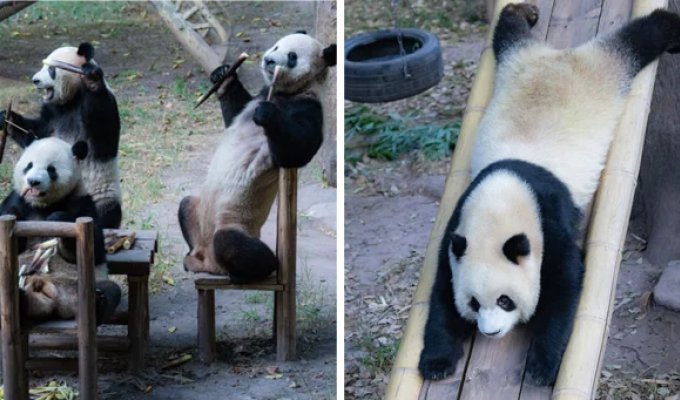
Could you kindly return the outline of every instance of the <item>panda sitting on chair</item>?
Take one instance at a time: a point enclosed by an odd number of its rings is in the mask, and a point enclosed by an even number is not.
[[[0,129],[4,126],[5,118],[29,132],[28,134],[10,124],[7,132],[23,149],[36,138],[43,138],[53,136],[60,138],[71,144],[82,140],[88,144],[90,150],[82,165],[82,177],[85,188],[94,200],[102,228],[119,228],[122,218],[120,180],[117,158],[120,132],[120,122],[116,100],[104,80],[103,71],[94,60],[94,49],[90,43],[83,43],[78,47],[62,47],[55,50],[43,61],[43,66],[32,78],[36,87],[45,92],[39,118],[27,118],[13,111],[8,116],[5,111],[0,112]],[[59,61],[82,69],[82,75],[55,67]]]
[[[324,48],[318,41],[304,33],[297,33],[283,37],[263,55],[261,66],[266,85],[258,96],[252,97],[244,88],[237,76],[227,79],[218,91],[224,122],[227,128],[208,169],[208,175],[199,195],[185,197],[180,204],[178,215],[183,235],[190,249],[184,260],[185,270],[229,275],[236,282],[252,281],[265,278],[278,268],[278,262],[273,252],[260,239],[260,230],[268,215],[277,193],[278,168],[300,168],[311,161],[321,145],[323,138],[322,126],[323,114],[320,98],[322,87],[328,77],[328,68],[336,64],[336,48],[334,44]],[[275,92],[270,102],[265,100],[277,66],[281,68],[275,83]],[[229,68],[223,65],[212,72],[211,81],[218,82]]]
[[[108,280],[108,272],[105,256],[104,240],[95,205],[81,178],[81,163],[87,158],[88,148],[87,142],[79,141],[71,146],[59,138],[51,137],[33,141],[28,145],[15,165],[13,179],[14,189],[0,205],[0,215],[12,214],[20,221],[33,220],[64,222],[74,222],[79,217],[92,217],[94,221],[94,251],[96,274],[96,310],[98,324],[112,315],[120,301],[121,291],[117,284]],[[23,315],[28,318],[39,319],[52,318],[71,319],[75,317],[78,306],[78,300],[76,274],[69,270],[64,273],[52,273],[29,275],[20,293]],[[73,263],[75,259],[75,239],[60,239],[58,252],[64,260]],[[27,249],[27,238],[19,238],[19,253]]]
[[[479,127],[472,153],[472,182],[455,207],[441,242],[437,272],[432,292],[419,369],[425,379],[441,379],[454,373],[457,363],[463,355],[463,343],[476,328],[486,337],[499,338],[511,331],[516,324],[528,322],[533,330],[533,339],[527,355],[526,374],[533,382],[543,386],[554,383],[570,336],[583,279],[584,268],[581,250],[577,244],[581,217],[597,188],[608,150],[623,109],[632,80],[641,69],[665,52],[680,52],[680,16],[661,10],[631,22],[612,34],[596,39],[574,49],[556,50],[532,37],[530,30],[538,20],[538,8],[527,4],[510,4],[503,9],[494,32],[493,48],[498,64],[494,93]]]

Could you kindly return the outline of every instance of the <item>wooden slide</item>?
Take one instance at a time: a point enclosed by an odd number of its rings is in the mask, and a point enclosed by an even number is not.
[[[611,148],[589,219],[586,240],[586,277],[573,332],[554,388],[538,387],[523,382],[525,360],[529,342],[521,327],[499,341],[487,339],[478,334],[465,345],[465,353],[454,376],[441,381],[423,381],[417,369],[420,353],[423,346],[423,333],[428,314],[429,299],[436,271],[438,247],[447,222],[459,197],[469,183],[471,149],[477,127],[492,93],[496,62],[490,44],[484,50],[470,96],[441,204],[427,250],[419,284],[413,302],[408,322],[387,388],[386,399],[391,400],[459,398],[479,400],[490,399],[590,399],[595,396],[607,339],[620,261],[636,184],[657,66],[656,62],[644,69],[635,80]],[[616,29],[632,18],[645,15],[657,8],[665,8],[668,0],[534,0],[540,10],[539,20],[532,32],[558,49],[577,46],[594,37]],[[496,17],[501,8],[512,1],[498,0],[496,6]]]

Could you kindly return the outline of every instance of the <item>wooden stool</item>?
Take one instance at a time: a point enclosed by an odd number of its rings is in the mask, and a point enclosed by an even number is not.
[[[274,308],[274,334],[277,345],[277,359],[281,361],[290,360],[296,358],[296,246],[297,184],[297,169],[280,169],[279,176],[279,189],[277,215],[277,233],[276,252],[280,267],[275,276],[259,282],[244,284],[234,284],[228,277],[205,274],[197,274],[195,284],[198,294],[198,337],[199,357],[203,362],[210,363],[215,360],[216,351],[215,304],[214,290],[259,290],[274,291],[275,295]]]
[[[148,282],[151,265],[154,261],[154,256],[157,249],[157,231],[136,231],[136,239],[133,247],[128,250],[122,249],[113,254],[107,254],[107,262],[110,275],[126,275],[128,284],[128,311],[119,311],[110,319],[103,323],[111,325],[127,325],[127,336],[103,335],[97,335],[97,341],[98,347],[101,351],[128,352],[130,370],[134,372],[141,371],[144,366],[149,337],[149,315]],[[72,334],[78,329],[74,320],[60,320],[41,323],[33,333],[40,334],[29,337],[29,347],[39,349],[62,350],[71,350],[77,348],[77,338]],[[74,365],[72,361],[62,358],[57,358],[50,361],[44,360],[40,363],[33,363],[29,369],[56,370],[68,369],[69,365]],[[105,234],[114,234],[118,236],[126,236],[132,231],[124,230],[105,230]]]

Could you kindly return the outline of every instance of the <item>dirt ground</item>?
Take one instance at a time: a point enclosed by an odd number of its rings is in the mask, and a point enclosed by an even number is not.
[[[223,127],[218,105],[213,99],[196,111],[192,109],[195,101],[209,86],[207,75],[177,42],[148,3],[52,3],[35,5],[0,25],[3,42],[0,57],[0,106],[5,107],[11,97],[16,111],[34,112],[40,95],[30,87],[30,78],[48,53],[65,43],[93,42],[97,58],[118,100],[123,124],[120,153],[124,198],[124,226],[158,230],[162,244],[152,276],[150,347],[147,371],[136,377],[125,372],[125,357],[101,353],[99,385],[103,398],[148,399],[335,399],[336,381],[336,190],[323,184],[318,160],[313,162],[301,172],[298,211],[298,361],[281,363],[275,360],[275,346],[271,337],[273,296],[267,292],[217,292],[218,362],[206,367],[196,359],[196,296],[191,274],[184,272],[180,261],[187,250],[176,222],[176,210],[181,197],[197,191]],[[217,18],[225,20],[231,35],[229,55],[246,51],[256,57],[240,69],[241,79],[252,93],[259,89],[261,81],[256,58],[282,36],[303,28],[313,35],[315,4],[302,2],[276,3],[241,3],[221,4]],[[76,387],[78,378],[73,375],[33,375],[30,385],[41,385],[54,378]],[[275,213],[271,214],[263,230],[263,240],[273,247],[275,240]],[[163,369],[170,359],[188,353],[195,359],[179,367]],[[7,161],[0,169],[0,192],[10,186]],[[10,161],[17,157],[17,148],[9,148]]]
[[[345,229],[345,282],[346,288],[345,317],[345,394],[348,399],[375,399],[382,398],[418,279],[419,272],[445,182],[449,162],[423,162],[418,153],[411,153],[393,162],[378,161],[365,158],[355,166],[346,168]],[[615,307],[598,395],[598,399],[675,399],[680,392],[680,376],[678,372],[680,314],[653,304],[650,294],[664,267],[651,264],[644,259],[643,243],[629,235],[617,287]],[[435,111],[421,117],[421,123],[439,123],[444,119],[457,117],[446,115],[445,108],[456,109],[464,104],[473,74],[463,81],[458,73],[445,69],[445,77],[437,87],[412,98],[393,103],[368,107],[379,112],[407,112],[413,109]],[[428,27],[439,35],[446,65],[465,65],[474,71],[483,46],[485,25],[479,22],[468,24],[459,20],[445,29],[440,26]],[[364,3],[350,0],[346,4],[346,14],[356,17],[345,37],[363,30],[389,25],[385,16]],[[346,101],[346,109],[359,106]]]

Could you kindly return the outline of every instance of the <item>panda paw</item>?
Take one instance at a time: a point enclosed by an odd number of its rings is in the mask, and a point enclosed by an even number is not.
[[[95,300],[96,324],[100,325],[113,316],[121,298],[121,289],[117,284],[111,281],[101,281],[96,283],[96,298]]]
[[[218,67],[215,70],[214,69],[210,75],[210,80],[212,84],[214,84],[221,81],[224,77],[226,73],[230,68],[230,64],[225,64]]]
[[[462,356],[463,354],[462,348],[452,348],[445,352],[441,347],[436,347],[430,348],[426,345],[421,354],[418,366],[420,372],[424,379],[431,380],[441,380],[451,375],[455,372],[458,361]]]
[[[266,101],[262,101],[255,110],[253,117],[253,121],[258,125],[263,127],[270,126],[276,124],[279,118],[280,110],[274,103]]]
[[[512,14],[520,16],[526,20],[530,27],[532,27],[538,22],[539,14],[538,7],[532,4],[524,3],[518,4],[509,4],[502,10],[501,17],[504,14],[508,15]]]
[[[99,67],[90,62],[86,62],[81,68],[84,74],[83,78],[88,88],[92,91],[98,90],[101,85],[100,84],[103,79],[103,70]]]
[[[554,384],[558,373],[561,359],[555,358],[553,353],[540,350],[534,347],[532,347],[529,352],[527,359],[526,372],[531,382],[539,386],[549,386]]]

